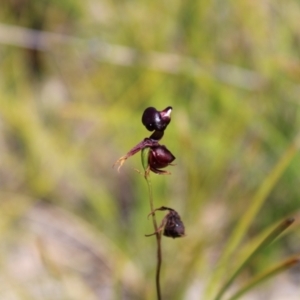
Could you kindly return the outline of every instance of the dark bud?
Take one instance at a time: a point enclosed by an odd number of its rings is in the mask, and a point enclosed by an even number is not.
[[[173,164],[171,164],[175,159],[175,157],[165,146],[161,145],[154,145],[150,148],[148,160],[149,166],[151,171],[158,174],[166,174],[169,172],[160,170],[161,169],[166,167]]]
[[[151,236],[160,233],[163,229],[163,235],[167,237],[169,237],[176,238],[185,236],[185,228],[183,223],[179,215],[174,209],[162,206],[162,207],[156,209],[152,212],[149,214],[152,215],[158,210],[168,210],[169,212],[164,218],[160,226],[157,230],[157,231],[152,234],[146,235],[147,236]]]
[[[172,107],[171,108],[170,106],[165,109],[161,111],[157,111],[154,107],[148,107],[144,112],[142,118],[142,122],[145,127],[150,131],[164,131],[167,126],[170,122],[171,121],[171,117]]]
[[[184,236],[185,234],[185,228],[183,223],[179,215],[176,211],[172,210],[166,215],[166,218],[167,220],[164,229],[164,233],[163,231],[164,236],[169,237],[175,238]]]

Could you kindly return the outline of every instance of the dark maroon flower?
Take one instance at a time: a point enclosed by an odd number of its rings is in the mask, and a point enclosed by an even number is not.
[[[150,148],[151,152],[149,155],[149,169],[156,173],[161,174],[166,174],[169,172],[158,170],[167,166],[175,159],[175,158],[170,151],[167,150],[165,146],[160,146],[158,142],[164,135],[164,131],[171,120],[172,107],[168,105],[168,107],[161,111],[157,111],[154,107],[148,107],[144,112],[142,118],[142,122],[146,127],[150,131],[154,131],[150,137],[145,139],[139,143],[134,147],[125,155],[121,157],[115,162],[113,166],[118,165],[118,171],[126,160],[141,150],[146,148]],[[157,145],[160,148],[156,148]]]
[[[157,111],[154,107],[150,107],[146,108],[142,116],[142,122],[145,127],[150,131],[164,131],[167,126],[170,122],[171,121],[171,117],[172,107],[168,106],[170,107],[168,107],[161,111]]]
[[[181,237],[185,236],[185,228],[183,223],[179,215],[174,209],[162,206],[162,207],[155,209],[152,213],[151,211],[150,215],[155,213],[155,211],[160,210],[168,210],[169,212],[163,219],[161,224],[157,230],[157,231],[151,234],[145,236],[151,236],[160,232],[163,230],[163,235],[167,237],[178,238],[176,237]]]
[[[154,145],[150,147],[150,149],[148,158],[148,162],[150,170],[158,174],[168,174],[169,172],[161,170],[160,169],[164,168],[170,165],[173,165],[171,164],[175,159],[175,157],[165,146],[157,144],[159,145]]]

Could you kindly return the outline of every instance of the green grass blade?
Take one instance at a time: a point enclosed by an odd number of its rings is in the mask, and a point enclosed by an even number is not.
[[[259,284],[268,279],[275,276],[280,273],[292,267],[298,263],[299,263],[300,259],[299,257],[291,257],[282,262],[275,266],[260,274],[255,277],[228,299],[229,300],[235,300],[239,298],[247,292],[252,289]]]
[[[221,298],[236,278],[241,272],[248,264],[251,260],[251,259],[265,248],[275,239],[294,222],[294,218],[288,218],[282,222],[273,230],[271,232],[258,246],[250,255],[233,274],[220,290],[219,292],[214,299],[216,300],[220,300]]]
[[[297,138],[287,149],[273,169],[262,184],[255,195],[248,209],[243,216],[241,220],[234,230],[219,260],[217,269],[213,275],[208,285],[206,294],[210,296],[215,289],[215,287],[220,280],[222,276],[224,271],[227,270],[226,266],[229,260],[230,256],[239,244],[247,231],[252,221],[256,215],[273,188],[280,178],[295,156],[298,150]]]

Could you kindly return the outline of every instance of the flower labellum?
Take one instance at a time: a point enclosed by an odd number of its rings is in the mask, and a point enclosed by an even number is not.
[[[164,131],[171,120],[171,117],[172,107],[168,106],[170,107],[168,107],[161,111],[157,111],[154,107],[150,107],[146,108],[142,116],[142,122],[145,127],[150,131]]]

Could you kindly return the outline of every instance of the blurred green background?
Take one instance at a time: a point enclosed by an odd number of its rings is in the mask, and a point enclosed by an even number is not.
[[[149,211],[147,187],[143,178],[133,168],[142,169],[139,154],[129,159],[119,172],[111,167],[117,159],[150,134],[140,122],[145,107],[153,106],[160,110],[170,105],[173,109],[172,120],[161,142],[176,156],[176,167],[170,167],[171,176],[152,176],[155,206],[170,206],[179,212],[185,224],[187,236],[181,239],[163,239],[162,291],[165,299],[209,299],[208,285],[215,291],[237,264],[240,252],[260,235],[287,216],[296,216],[296,222],[292,230],[256,258],[235,284],[237,287],[253,275],[280,260],[299,251],[299,234],[297,217],[300,206],[299,145],[300,105],[300,5],[298,1],[245,0],[229,1],[188,1],[26,0],[3,0],[0,12],[0,243],[0,299],[155,299],[155,238],[145,238],[144,234],[153,232],[152,222],[146,218]],[[299,299],[299,272],[295,268],[250,293],[247,299]],[[239,237],[226,262],[217,264],[231,233],[244,221]],[[213,286],[210,280],[220,270],[220,274]]]

